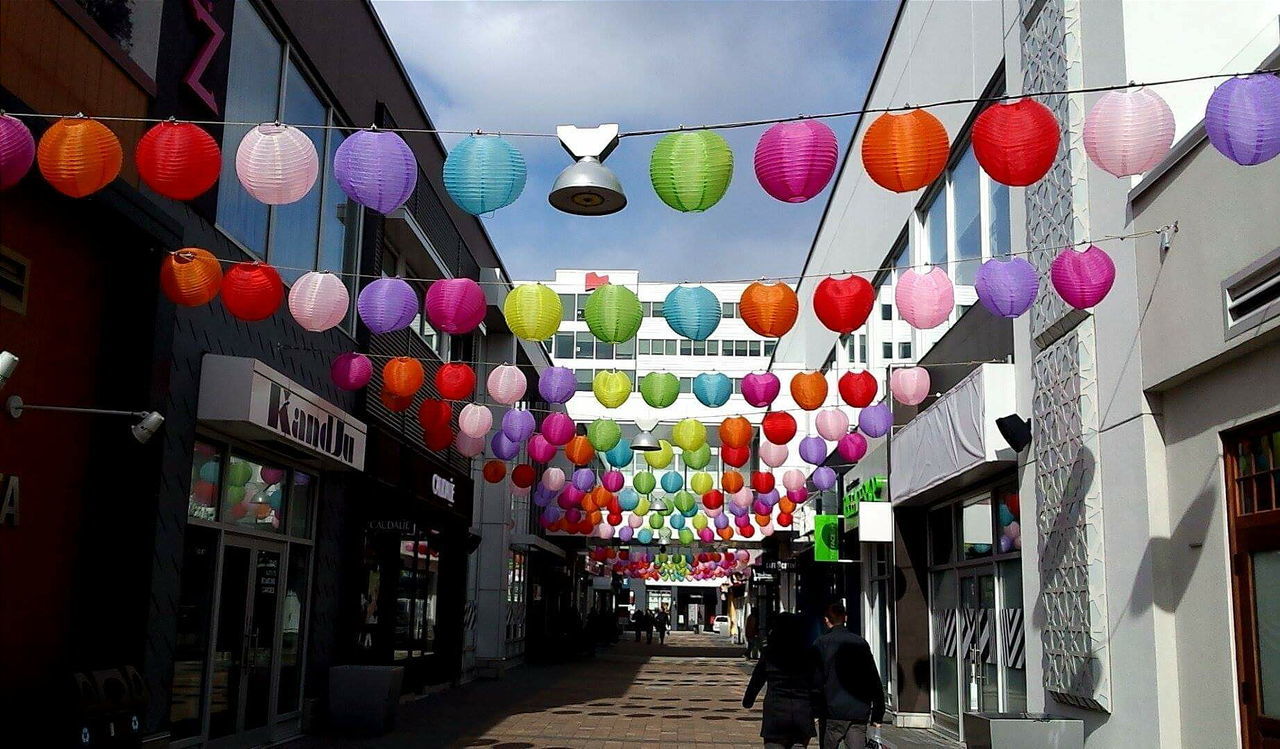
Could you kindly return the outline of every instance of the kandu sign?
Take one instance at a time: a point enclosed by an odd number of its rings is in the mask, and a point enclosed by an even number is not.
[[[366,438],[366,425],[327,401],[300,386],[256,359],[208,354],[203,358],[199,406],[199,420],[234,435],[256,440],[271,439],[299,446],[327,461],[358,470],[363,470]]]

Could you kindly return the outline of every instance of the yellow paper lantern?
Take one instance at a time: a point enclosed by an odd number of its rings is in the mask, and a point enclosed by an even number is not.
[[[597,401],[607,408],[617,408],[624,404],[632,392],[632,382],[624,372],[613,370],[615,371],[602,371],[596,374],[593,380],[592,389]]]
[[[544,341],[554,336],[560,324],[563,310],[559,295],[548,287],[540,283],[532,283],[519,286],[509,292],[503,306],[504,317],[509,328],[519,338],[532,341]]]
[[[671,443],[666,440],[659,440],[659,450],[655,451],[649,451],[642,453],[646,462],[651,468],[658,469],[663,469],[670,465],[674,456],[674,451]]]
[[[672,441],[683,450],[692,452],[697,450],[706,443],[706,429],[702,422],[692,418],[685,418],[678,422],[672,429]]]
[[[710,474],[703,472],[697,472],[689,479],[689,485],[691,490],[698,495],[702,495],[714,488],[714,481]]]

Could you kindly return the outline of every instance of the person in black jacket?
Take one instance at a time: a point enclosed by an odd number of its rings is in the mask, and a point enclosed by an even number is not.
[[[815,652],[805,640],[803,620],[796,614],[783,613],[775,615],[764,654],[756,665],[742,701],[744,708],[751,708],[761,688],[768,684],[763,707],[761,735],[766,749],[787,749],[806,746],[816,734],[814,727],[813,703],[817,696],[819,665]]]
[[[825,718],[825,727],[820,741],[822,749],[837,749],[842,741],[848,749],[864,749],[868,724],[879,725],[883,719],[885,706],[882,682],[868,643],[861,637],[845,628],[847,614],[843,604],[833,603],[826,609],[825,620],[830,631],[817,639],[815,646],[820,662],[821,715]]]

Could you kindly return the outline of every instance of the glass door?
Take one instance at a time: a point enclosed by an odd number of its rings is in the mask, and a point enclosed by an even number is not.
[[[995,712],[1000,710],[999,699],[1000,694],[997,662],[996,615],[996,594],[995,575],[985,568],[984,571],[962,574],[960,578],[960,604],[958,628],[959,651],[963,661],[962,677],[965,685],[965,712]]]

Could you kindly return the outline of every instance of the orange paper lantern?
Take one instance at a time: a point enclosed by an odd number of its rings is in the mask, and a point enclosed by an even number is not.
[[[246,321],[258,321],[268,318],[278,309],[284,298],[283,283],[277,271],[269,265],[259,262],[242,262],[231,267],[223,277],[221,292],[223,304],[234,317]]]
[[[778,505],[780,512],[789,514],[795,511],[796,505],[794,501],[784,496],[779,499]]]
[[[935,116],[924,110],[916,109],[902,114],[884,113],[867,128],[862,145],[863,165],[871,179],[886,189],[900,193],[913,191],[929,185],[941,174],[948,160],[950,147],[948,136],[944,126]]]
[[[397,357],[388,361],[383,370],[384,390],[392,394],[402,397],[412,397],[419,389],[425,380],[425,373],[421,363],[416,359],[408,357]]]
[[[780,337],[790,330],[797,318],[799,309],[798,299],[794,290],[784,283],[766,285],[755,281],[743,291],[739,304],[740,315],[749,328],[761,336],[776,338]]]
[[[484,479],[489,483],[498,483],[506,476],[506,465],[501,461],[494,459],[486,462],[483,467],[482,472]]]
[[[732,529],[728,527],[717,529],[717,535],[723,540],[732,540],[734,533]]]
[[[182,122],[162,122],[151,128],[139,141],[134,155],[139,174],[146,184],[158,194],[177,200],[190,200],[208,191],[218,179],[221,171],[221,152],[217,143],[209,133],[194,124]]]
[[[184,248],[168,255],[162,263],[160,274],[160,284],[162,291],[169,300],[178,305],[192,307],[205,305],[218,295],[222,280],[221,264],[213,254],[206,250],[198,248]]]
[[[721,480],[721,487],[723,491],[731,494],[740,491],[744,485],[744,480],[741,474],[737,471],[730,470],[723,473]]]
[[[408,410],[412,403],[412,396],[401,396],[390,393],[383,389],[380,393],[380,400],[385,407],[391,411],[398,413]]]
[[[753,428],[751,424],[745,417],[735,416],[724,419],[719,428],[719,433],[722,443],[734,447],[745,447],[750,444],[753,433]]]
[[[575,435],[564,448],[566,457],[575,465],[580,466],[586,466],[595,456],[595,451],[588,438],[583,435]]]
[[[38,166],[45,179],[58,191],[71,197],[84,197],[98,191],[114,180],[119,173],[123,158],[121,144],[113,132],[101,123],[88,118],[70,118],[57,121],[41,137],[37,151]]]
[[[828,384],[823,374],[818,371],[806,373],[798,373],[793,376],[790,383],[790,390],[793,398],[800,407],[806,410],[816,410],[822,405],[828,395]]]

